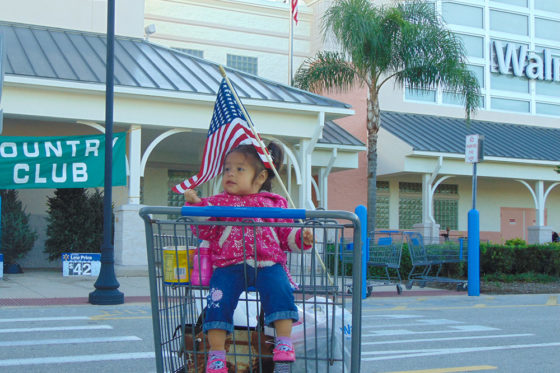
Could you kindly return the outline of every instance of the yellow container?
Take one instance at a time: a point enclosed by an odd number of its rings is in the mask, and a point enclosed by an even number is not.
[[[188,284],[192,267],[192,255],[189,259],[187,253],[194,252],[197,247],[189,247],[187,251],[187,247],[183,246],[163,247],[163,279],[165,284]]]

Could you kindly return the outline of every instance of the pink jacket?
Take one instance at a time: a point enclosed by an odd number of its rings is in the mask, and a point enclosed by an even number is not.
[[[289,227],[249,226],[244,227],[236,226],[197,225],[192,227],[194,233],[200,239],[208,241],[212,256],[213,267],[223,267],[246,262],[251,265],[261,267],[270,266],[277,263],[285,265],[287,258],[285,251],[300,252],[302,247],[301,236],[301,229]],[[244,196],[231,195],[224,192],[204,199],[198,204],[184,204],[194,206],[222,206],[245,207],[273,207],[287,208],[287,202],[285,198],[276,194],[265,192]],[[272,219],[254,218],[250,221],[260,223],[285,222],[292,223],[292,219]],[[238,222],[247,218],[210,218],[209,221],[225,221]],[[312,246],[304,246],[305,251]]]

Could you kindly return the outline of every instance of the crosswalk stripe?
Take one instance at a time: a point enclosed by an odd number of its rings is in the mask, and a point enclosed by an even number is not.
[[[91,318],[84,316],[78,316],[74,317],[51,317],[29,318],[16,318],[4,319],[0,319],[0,323],[24,322],[47,321],[61,321],[84,320],[88,320]]]
[[[0,334],[13,333],[35,332],[52,331],[59,331],[80,330],[84,330],[107,329],[113,329],[113,327],[109,325],[93,325],[89,326],[77,326],[55,327],[47,327],[25,328],[1,329],[0,330]]]
[[[92,354],[87,355],[67,356],[46,357],[40,358],[32,358],[12,359],[0,360],[0,366],[4,367],[9,366],[23,366],[28,365],[51,364],[73,363],[82,362],[93,362],[117,360],[148,359],[153,359],[155,356],[155,351],[149,352],[126,353],[110,354],[100,354],[96,355]]]
[[[69,344],[99,343],[108,342],[118,342],[137,341],[141,341],[142,339],[136,336],[120,336],[116,337],[111,337],[89,338],[77,338],[55,339],[22,340],[14,341],[0,341],[0,347],[9,347],[23,346],[44,345]]]
[[[460,353],[465,353],[487,351],[535,348],[540,348],[560,346],[560,342],[552,342],[554,343],[531,344],[513,345],[493,346],[477,347],[455,348],[431,349],[427,349],[419,351],[415,350],[410,350],[410,352],[406,350],[401,351],[401,354],[397,354],[398,351],[388,353],[395,353],[395,355],[391,354],[390,356],[382,356],[367,358],[362,358],[362,361],[389,360],[394,359],[399,359],[415,357],[421,357],[441,355],[446,355]],[[369,355],[373,355],[378,354],[378,352],[370,352]],[[383,353],[381,350],[379,354]]]
[[[460,340],[480,339],[503,338],[510,338],[519,337],[534,336],[534,334],[525,333],[527,334],[514,334],[496,335],[474,336],[453,337],[441,338],[414,339],[400,340],[394,340],[390,341],[386,340],[373,342],[363,342],[361,346],[370,345],[374,345],[397,344],[406,343],[429,342],[443,341]]]

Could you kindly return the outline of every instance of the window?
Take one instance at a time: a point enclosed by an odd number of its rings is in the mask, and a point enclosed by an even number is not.
[[[440,223],[440,229],[444,230],[448,227],[452,230],[458,230],[458,185],[452,184],[440,184],[436,190],[434,196],[434,219],[438,225]]]
[[[436,102],[436,91],[430,90],[415,90],[408,88],[406,88],[405,95],[405,99],[414,101],[431,102]]]
[[[496,110],[500,110],[517,112],[521,112],[528,113],[530,110],[530,106],[528,101],[517,100],[507,99],[492,97],[491,100],[491,108]]]
[[[203,58],[203,56],[204,52],[201,50],[192,49],[178,48],[172,48],[172,49],[188,54],[196,57]]]
[[[399,182],[399,229],[412,229],[414,224],[422,223],[422,201],[421,197],[422,189],[422,183]]]
[[[413,225],[422,222],[422,183],[415,183],[401,182],[399,185],[399,229],[412,229]],[[440,226],[442,230],[448,227],[454,230],[458,229],[458,186],[453,184],[440,184],[435,192],[433,201],[434,205],[434,219]]]
[[[452,230],[458,230],[458,199],[434,199],[434,218],[437,224],[439,224],[441,229],[445,230],[448,226]]]
[[[491,2],[507,4],[522,7],[528,7],[527,0],[491,0]]]
[[[528,16],[522,15],[511,13],[503,12],[495,10],[490,10],[490,28],[491,30],[523,35],[528,35]]]
[[[465,105],[465,101],[463,96],[454,93],[448,92],[443,92],[442,95],[442,103],[450,105],[464,106]],[[480,96],[479,99],[479,108],[483,109],[485,105],[484,106],[485,103],[484,96]]]
[[[536,93],[539,95],[543,95],[556,97],[560,97],[560,83],[556,82],[544,81],[536,81]]]
[[[376,183],[377,194],[376,195],[376,229],[389,229],[389,212],[390,208],[389,203],[390,199],[389,182],[387,181],[381,181],[377,180]]]
[[[193,172],[187,171],[180,171],[168,170],[168,206],[179,207],[183,206],[185,201],[183,195],[173,192],[172,189],[175,185],[179,184],[193,175]]]
[[[490,77],[490,86],[492,90],[500,90],[512,92],[525,93],[529,93],[529,81],[527,78],[512,76],[514,75],[504,75],[492,73]]]
[[[560,41],[560,22],[546,19],[535,18],[535,36],[539,38],[547,39],[551,40]]]
[[[538,10],[554,12],[560,13],[560,3],[559,1],[549,0],[534,0],[534,8]]]
[[[462,42],[465,48],[466,55],[471,57],[484,58],[484,41],[483,37],[468,35],[458,33],[454,35],[456,35]]]
[[[454,3],[446,2],[442,4],[442,12],[445,22],[452,24],[472,27],[479,28],[483,28],[483,9],[479,7],[470,6]]]
[[[257,75],[258,71],[257,67],[258,61],[256,57],[252,57],[235,55],[227,54],[227,66],[233,68],[255,75]]]
[[[560,105],[536,102],[536,113],[539,114],[545,115],[560,116]]]

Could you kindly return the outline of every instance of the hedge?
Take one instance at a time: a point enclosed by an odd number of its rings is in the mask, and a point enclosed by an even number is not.
[[[560,278],[560,243],[552,243],[540,245],[520,245],[514,246],[483,243],[480,247],[480,270],[481,276],[492,274],[517,275],[530,273],[539,274]],[[440,276],[467,279],[467,260],[463,263],[450,263],[443,266]],[[403,280],[407,279],[412,266],[407,245],[404,243],[400,266],[400,273]],[[368,277],[382,277],[386,275],[384,269],[377,267],[368,267]],[[344,266],[344,275],[348,276],[352,275],[352,264],[347,261],[343,266],[339,257],[339,275],[342,275]],[[332,256],[328,261],[327,266],[331,269],[334,262]],[[328,251],[333,252],[334,245],[329,245]]]

